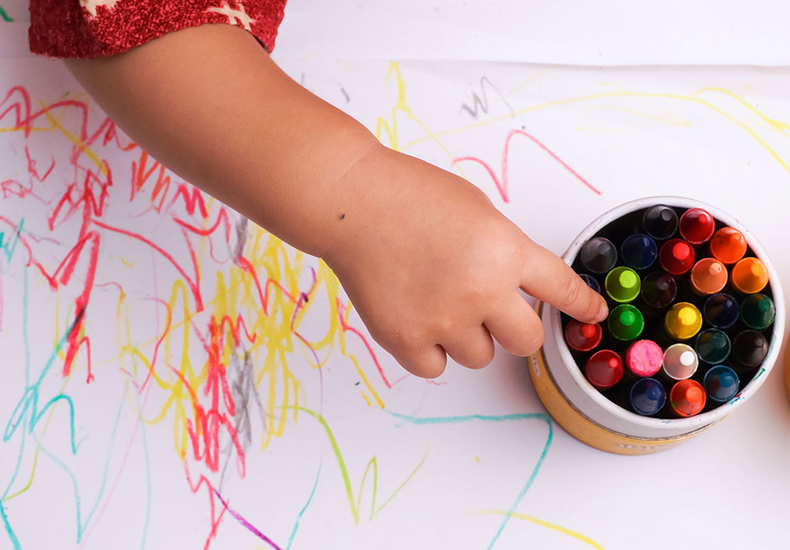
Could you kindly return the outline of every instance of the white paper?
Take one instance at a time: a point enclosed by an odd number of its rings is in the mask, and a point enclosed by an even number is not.
[[[453,365],[435,384],[407,376],[369,337],[355,313],[341,324],[336,305],[348,307],[347,299],[316,260],[298,256],[205,195],[205,217],[191,189],[169,173],[161,173],[122,137],[99,133],[86,152],[74,157],[74,143],[94,134],[106,118],[58,63],[29,58],[0,64],[0,211],[3,246],[0,252],[0,355],[4,382],[0,386],[0,548],[42,549],[359,548],[559,549],[784,548],[789,533],[785,516],[789,485],[790,413],[780,371],[773,374],[753,400],[720,426],[664,454],[642,457],[615,457],[580,444],[547,418],[532,389],[523,361],[500,351],[491,367],[475,373]],[[559,253],[588,222],[615,205],[643,195],[679,194],[710,202],[736,216],[758,236],[776,265],[785,288],[790,288],[786,208],[790,201],[790,82],[786,71],[763,69],[662,68],[642,69],[551,68],[513,63],[345,61],[282,58],[292,77],[374,129],[381,123],[394,131],[380,134],[385,143],[468,177],[531,237]],[[244,320],[237,346],[224,347],[235,415],[221,399],[216,409],[237,431],[245,459],[243,476],[229,430],[220,428],[218,461],[183,436],[199,415],[175,371],[189,378],[204,411],[213,408],[203,372],[211,363],[210,316]],[[57,342],[69,331],[91,267],[90,249],[99,247],[80,345],[70,377],[63,376],[67,346],[57,353]],[[233,259],[240,243],[264,290],[267,273],[296,299],[319,281],[293,331],[289,298],[272,286],[265,314],[254,278]],[[68,282],[58,267],[84,238],[85,244]],[[29,136],[17,128],[28,110],[50,110],[36,118]],[[100,212],[101,192],[105,160],[114,181]],[[502,173],[503,151],[510,135],[508,172]],[[81,233],[85,204],[93,221]],[[300,338],[313,343],[321,366]],[[83,202],[87,174],[92,200]],[[208,238],[195,234],[219,223]],[[148,378],[147,360],[161,382]],[[41,272],[58,275],[52,287]],[[238,293],[221,292],[220,280]],[[94,379],[87,384],[89,356]]]

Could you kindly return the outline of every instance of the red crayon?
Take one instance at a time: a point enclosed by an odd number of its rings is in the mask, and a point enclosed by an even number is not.
[[[591,351],[600,344],[603,332],[600,324],[587,324],[571,319],[568,323],[565,330],[565,338],[568,346],[577,351],[584,352]]]
[[[690,417],[696,415],[704,409],[706,402],[706,392],[702,385],[698,382],[692,379],[686,379],[677,382],[671,389],[669,398],[671,407],[675,414],[681,417]]]
[[[698,208],[693,208],[688,210],[680,217],[679,226],[679,231],[682,238],[695,245],[701,244],[707,241],[713,236],[715,229],[715,222],[713,217],[705,210]]]
[[[686,241],[679,239],[673,239],[666,242],[661,248],[659,254],[659,263],[668,273],[678,276],[683,274],[691,270],[695,262],[695,255],[693,247]]]
[[[613,351],[609,350],[600,350],[591,356],[585,367],[585,374],[588,381],[595,387],[600,390],[605,390],[610,388],[619,382],[623,375],[623,362],[621,357]]]

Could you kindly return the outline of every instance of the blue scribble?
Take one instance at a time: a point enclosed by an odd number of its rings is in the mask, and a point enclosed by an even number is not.
[[[286,550],[290,549],[294,539],[300,523],[302,517],[306,511],[312,500],[315,494],[320,476],[321,472],[322,465],[323,459],[322,459],[316,476],[315,481],[310,494],[306,502],[303,507],[298,514],[292,531],[287,543]]]
[[[553,425],[549,416],[544,413],[527,413],[504,415],[468,415],[444,417],[420,417],[405,415],[387,411],[390,415],[409,423],[417,425],[432,425],[462,423],[474,421],[491,422],[497,422],[534,419],[545,421],[548,428],[548,436],[542,452],[532,472],[503,519],[487,548],[491,550],[495,545],[516,510],[526,495],[537,476],[550,448],[553,437]]]

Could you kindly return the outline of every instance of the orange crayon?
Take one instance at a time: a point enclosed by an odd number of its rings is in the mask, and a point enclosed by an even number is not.
[[[705,258],[696,263],[691,271],[690,278],[690,284],[693,291],[699,295],[710,295],[720,292],[726,285],[728,278],[728,273],[726,268],[723,263],[716,259],[710,258]]]
[[[690,417],[696,415],[704,409],[706,402],[706,392],[702,385],[697,381],[690,379],[686,379],[678,382],[671,388],[669,399],[671,408],[676,415],[682,417]]]
[[[741,260],[733,267],[731,279],[733,287],[740,292],[747,294],[753,294],[759,292],[765,288],[768,283],[769,277],[768,271],[766,265],[760,260],[756,258],[750,257]]]
[[[747,250],[747,243],[743,234],[737,229],[730,227],[724,227],[715,233],[710,242],[710,247],[712,255],[721,262],[728,265],[733,264],[742,259]]]

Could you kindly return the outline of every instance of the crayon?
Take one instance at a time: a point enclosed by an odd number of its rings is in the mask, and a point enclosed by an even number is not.
[[[731,279],[733,287],[740,292],[746,294],[751,294],[759,292],[768,284],[769,276],[767,268],[763,262],[756,258],[749,257],[738,261],[733,268]]]
[[[692,291],[699,295],[710,295],[721,291],[726,285],[728,278],[728,273],[726,268],[723,263],[718,260],[711,258],[704,258],[696,263],[691,271],[690,278],[690,284]]]
[[[711,367],[705,375],[703,381],[703,386],[708,396],[712,401],[720,403],[726,402],[733,398],[739,391],[740,380],[735,370],[723,365]]]
[[[665,240],[671,238],[677,230],[678,226],[678,216],[674,209],[668,206],[662,205],[656,205],[646,210],[642,220],[644,229],[647,234],[657,240]]]
[[[764,335],[754,330],[747,330],[740,333],[734,338],[732,346],[732,356],[741,367],[752,368],[759,366],[765,359],[769,351],[769,345],[768,341]]]
[[[581,250],[580,255],[581,261],[587,270],[596,274],[601,274],[609,272],[617,263],[617,250],[614,244],[606,238],[596,237],[584,244]]]
[[[708,212],[700,208],[691,208],[684,213],[680,218],[679,223],[679,230],[681,237],[690,243],[696,245],[701,244],[707,241],[713,236],[715,229],[715,220]]]
[[[597,280],[592,276],[588,274],[580,274],[579,276],[584,280],[588,287],[589,287],[596,292],[600,294],[601,292],[601,287]]]
[[[724,362],[730,355],[732,345],[730,339],[726,333],[717,329],[707,329],[699,334],[696,340],[695,346],[699,359],[704,362],[710,364],[719,364]]]
[[[605,390],[610,388],[619,382],[623,375],[623,362],[621,357],[613,351],[609,350],[599,350],[590,357],[585,366],[585,375],[588,381],[595,387],[600,390]]]
[[[634,306],[627,304],[616,306],[610,313],[608,319],[608,328],[613,337],[619,340],[627,341],[635,339],[641,334],[644,328],[644,318],[641,312]]]
[[[695,415],[702,411],[706,402],[706,394],[702,385],[697,381],[690,379],[686,379],[677,382],[670,391],[669,401],[671,408],[677,416],[684,417],[690,417]]]
[[[653,272],[643,278],[641,288],[641,295],[645,304],[652,308],[661,309],[667,307],[673,303],[677,295],[677,285],[673,276],[668,273],[662,272]]]
[[[582,323],[572,318],[565,327],[565,338],[569,347],[577,351],[582,352],[591,351],[599,345],[602,339],[602,327],[598,324],[588,324]]]
[[[706,321],[713,326],[720,329],[727,329],[731,327],[738,321],[740,314],[740,309],[737,300],[729,294],[723,293],[718,293],[709,297],[706,301],[703,308],[703,313]]]
[[[621,246],[621,256],[624,263],[631,268],[638,270],[649,268],[656,261],[658,253],[658,249],[654,240],[647,235],[638,233],[629,236],[624,240]]]
[[[668,347],[663,356],[663,373],[673,380],[683,380],[691,377],[696,373],[699,363],[697,353],[688,345],[680,343]]]
[[[665,329],[669,336],[676,340],[688,340],[698,333],[702,325],[702,316],[697,307],[688,302],[680,302],[673,305],[667,313],[665,317]]]
[[[726,227],[717,231],[712,238],[710,242],[710,247],[712,255],[726,265],[734,264],[743,258],[747,250],[748,245],[744,236],[739,230],[731,227]]]
[[[630,392],[629,399],[632,410],[638,414],[645,416],[651,416],[656,414],[663,408],[667,398],[666,391],[663,386],[659,381],[652,378],[642,378],[633,385]]]
[[[621,303],[625,303],[633,301],[639,294],[641,287],[641,282],[639,277],[633,269],[626,267],[616,267],[609,272],[605,279],[604,286],[608,295],[615,301]]]
[[[765,295],[760,293],[750,295],[744,299],[741,305],[741,319],[747,327],[760,331],[767,329],[775,321],[776,312],[775,305],[772,299]]]
[[[625,353],[625,363],[629,371],[640,377],[650,377],[657,373],[662,367],[664,355],[660,346],[651,340],[639,340],[631,345]]]
[[[682,275],[691,270],[695,262],[695,255],[694,250],[688,242],[678,239],[672,239],[663,244],[659,252],[659,262],[662,268],[669,273],[677,276]]]

